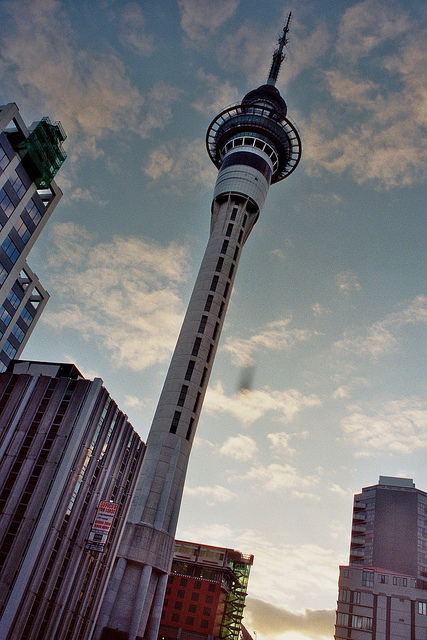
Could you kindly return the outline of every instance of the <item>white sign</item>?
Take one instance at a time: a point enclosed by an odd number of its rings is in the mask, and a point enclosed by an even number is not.
[[[86,548],[96,551],[102,552],[104,549],[118,505],[116,503],[108,502],[101,502],[98,509],[88,540],[86,544]]]

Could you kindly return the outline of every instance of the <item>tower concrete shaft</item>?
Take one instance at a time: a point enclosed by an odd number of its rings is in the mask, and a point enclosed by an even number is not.
[[[271,183],[285,178],[296,166],[300,157],[300,142],[296,130],[286,117],[286,105],[275,86],[270,84],[262,86],[246,95],[241,103],[220,113],[210,125],[207,136],[208,153],[219,170],[213,194],[210,236],[160,398],[147,441],[147,448],[133,503],[115,566],[99,617],[94,640],[139,639],[156,640],[159,626],[164,596],[173,553],[175,534],[188,461],[242,249],[259,215]]]

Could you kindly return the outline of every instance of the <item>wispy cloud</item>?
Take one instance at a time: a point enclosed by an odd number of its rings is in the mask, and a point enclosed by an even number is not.
[[[173,348],[183,315],[184,307],[177,290],[187,273],[188,249],[175,243],[164,246],[142,238],[128,237],[116,237],[108,242],[99,242],[82,228],[70,223],[57,223],[51,228],[52,252],[49,257],[49,289],[55,296],[55,306],[43,314],[43,321],[51,325],[54,330],[72,329],[81,333],[86,340],[94,340],[111,356],[112,362],[117,367],[125,366],[135,370],[141,370],[155,363],[167,360]]]
[[[148,162],[144,168],[144,172],[154,180],[161,178],[165,178],[176,188],[183,184],[190,184],[198,186],[202,185],[206,188],[211,189],[215,181],[216,173],[215,168],[207,156],[205,144],[203,140],[194,140],[192,141],[176,141],[163,144],[151,152]]]
[[[164,127],[170,119],[170,105],[179,98],[180,92],[173,87],[162,85],[154,88],[148,96],[143,95],[132,82],[123,61],[112,47],[94,51],[82,46],[72,28],[66,12],[58,0],[24,0],[18,4],[11,2],[3,3],[13,17],[13,26],[1,40],[0,57],[1,80],[4,86],[13,86],[14,92],[21,91],[24,106],[26,97],[30,96],[32,106],[36,105],[42,110],[46,109],[52,118],[60,118],[68,136],[71,140],[71,160],[84,153],[97,157],[101,152],[97,142],[106,135],[121,132],[137,131],[141,137],[147,137],[154,129]],[[134,40],[141,31],[143,17],[136,4],[127,4],[122,15],[123,25],[127,23],[126,41]],[[149,54],[149,37],[145,36],[145,52]],[[133,23],[131,32],[129,24],[132,15]]]
[[[239,434],[236,436],[230,436],[219,449],[220,454],[234,459],[238,461],[250,461],[258,450],[256,443],[250,436]]]
[[[361,290],[361,286],[358,281],[358,275],[351,271],[347,271],[337,274],[335,278],[336,283],[343,294],[348,295],[352,292]]]
[[[408,325],[419,325],[427,323],[427,297],[420,295],[415,298],[411,303],[401,310],[387,315],[385,319],[371,325],[366,331],[365,335],[357,335],[352,331],[346,331],[342,340],[335,342],[334,346],[339,349],[345,350],[360,355],[369,355],[375,358],[394,352],[397,348],[399,344],[398,334],[401,329]]]
[[[202,113],[209,113],[216,114],[227,106],[238,101],[239,97],[239,93],[237,87],[233,86],[228,80],[224,80],[210,73],[206,73],[203,69],[199,69],[197,75],[200,86],[200,96],[191,104],[195,109]]]
[[[305,476],[300,474],[296,468],[288,463],[283,465],[275,463],[266,466],[258,464],[253,466],[249,471],[239,478],[246,481],[252,481],[264,490],[270,492],[278,492],[287,491],[297,498],[317,498],[312,492],[320,480],[320,475]]]
[[[270,447],[274,452],[275,454],[279,454],[292,455],[296,453],[296,449],[292,448],[290,445],[292,439],[296,437],[305,439],[308,435],[308,432],[290,433],[283,431],[281,432],[271,433],[266,436],[270,441]]]
[[[332,123],[329,110],[316,109],[310,121],[304,124],[305,158],[311,171],[318,172],[320,168],[339,173],[349,170],[357,182],[373,181],[376,185],[387,188],[395,186],[412,184],[425,176],[427,153],[424,133],[427,98],[424,90],[427,80],[427,68],[425,52],[426,37],[420,24],[411,24],[402,8],[375,0],[367,0],[355,4],[346,11],[341,20],[336,48],[336,66],[325,72],[325,86],[334,102],[336,117]],[[379,47],[387,42],[393,44],[396,52],[392,55]],[[351,117],[351,126],[342,125],[342,114]],[[374,63],[365,60],[368,54],[375,52]],[[385,70],[379,79],[377,71],[379,67]]]
[[[321,402],[320,398],[314,394],[306,396],[296,389],[282,391],[266,389],[260,390],[249,390],[229,396],[226,395],[224,386],[218,381],[213,387],[209,387],[205,400],[204,407],[207,412],[213,413],[217,412],[226,413],[238,419],[243,425],[247,426],[258,420],[268,412],[275,412],[283,423],[289,423],[300,412],[304,409],[319,406]]]
[[[207,486],[200,486],[193,488],[185,486],[184,491],[185,495],[200,499],[206,502],[210,506],[214,506],[218,503],[230,502],[238,497],[235,494],[227,488],[220,485],[216,485],[211,487]]]
[[[288,326],[292,323],[292,318],[288,318],[269,323],[259,333],[254,335],[247,339],[227,338],[225,346],[222,349],[229,352],[232,356],[234,362],[241,366],[245,366],[254,365],[256,361],[254,355],[259,348],[279,350],[285,349],[289,349],[297,343],[307,341],[312,338],[315,332],[303,329],[293,329]]]
[[[418,397],[410,397],[380,403],[370,406],[349,406],[349,415],[342,419],[341,424],[344,433],[351,445],[357,456],[370,456],[399,453],[408,454],[427,447],[427,403]]]
[[[192,41],[198,41],[203,40],[214,32],[233,15],[239,4],[239,0],[179,0],[179,6],[181,17],[181,26],[188,38]]]
[[[123,43],[131,48],[131,50],[142,56],[148,56],[154,51],[154,39],[153,35],[147,32],[145,26],[145,19],[142,11],[140,5],[135,2],[130,2],[121,5],[120,12],[120,26],[121,24],[120,38]]]

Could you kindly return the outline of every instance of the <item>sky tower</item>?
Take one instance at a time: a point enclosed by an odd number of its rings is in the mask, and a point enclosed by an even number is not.
[[[225,109],[210,124],[207,134],[207,147],[209,155],[219,171],[213,194],[210,236],[147,440],[147,448],[137,488],[116,562],[98,619],[94,640],[156,640],[173,549],[176,528],[188,461],[242,249],[258,217],[267,195],[270,184],[284,179],[294,170],[300,160],[301,150],[300,138],[294,126],[287,118],[287,106],[275,85],[284,56],[291,15],[290,13],[274,54],[267,82],[244,96],[241,103]]]

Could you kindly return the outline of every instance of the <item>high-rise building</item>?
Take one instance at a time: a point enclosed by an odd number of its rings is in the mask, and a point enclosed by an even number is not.
[[[160,640],[201,640],[205,638],[211,640],[239,640],[242,629],[242,619],[250,570],[253,563],[253,555],[246,555],[236,550],[182,541],[176,541],[171,571],[166,591],[159,634]]]
[[[66,136],[59,122],[52,125],[47,117],[27,128],[14,102],[0,106],[0,371],[4,371],[11,359],[19,357],[49,298],[48,294],[26,262],[28,254],[63,194],[53,179],[66,157],[61,145]]]
[[[290,15],[273,58],[267,83],[246,94],[241,103],[222,111],[209,126],[207,137],[208,154],[219,170],[213,194],[210,236],[147,440],[147,450],[116,565],[99,618],[95,635],[96,640],[134,640],[138,638],[157,639],[164,597],[174,549],[174,539],[189,456],[243,246],[258,218],[270,185],[286,178],[295,168],[300,158],[300,140],[297,131],[287,117],[287,106],[275,85],[283,58],[289,27]]]
[[[102,379],[85,380],[74,365],[20,361],[11,361],[7,371],[0,375],[0,637],[5,640],[89,640],[123,529],[143,457],[145,446],[103,386]]]
[[[335,640],[351,639],[356,640],[413,640],[427,638],[427,493],[417,489],[411,479],[380,476],[378,485],[363,488],[354,498],[352,530],[349,565],[340,567],[339,587],[335,633]]]

